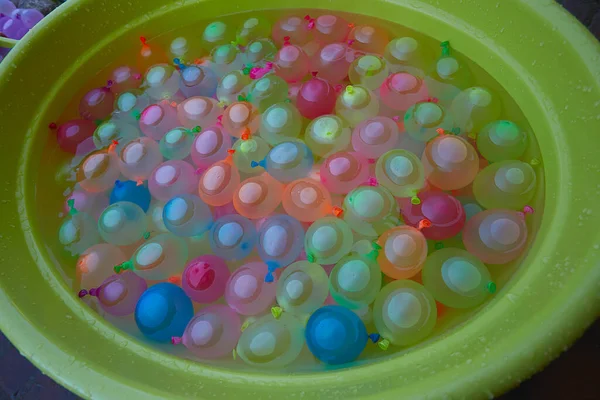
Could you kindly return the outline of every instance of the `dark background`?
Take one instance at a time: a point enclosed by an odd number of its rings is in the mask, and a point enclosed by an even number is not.
[[[540,372],[511,391],[500,397],[501,400],[534,399],[573,400],[600,400],[600,321],[596,321],[578,341],[566,352]],[[63,400],[78,399],[78,397],[62,387],[43,374],[21,355],[4,336],[0,334],[0,400]],[[558,0],[561,4],[584,24],[600,40],[600,0]],[[39,7],[45,14],[53,8],[52,3],[59,3],[63,1],[41,0],[15,1],[21,7]]]

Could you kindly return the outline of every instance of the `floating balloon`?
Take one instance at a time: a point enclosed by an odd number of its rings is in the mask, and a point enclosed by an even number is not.
[[[323,305],[328,294],[328,280],[326,272],[320,265],[305,261],[298,261],[285,268],[277,283],[277,302],[282,307],[285,312],[300,316],[308,315]]]
[[[482,170],[477,176],[473,184],[473,192],[476,200],[485,208],[490,209],[503,208],[517,210],[521,209],[531,202],[535,193],[536,183],[536,173],[530,165],[521,161],[513,160],[506,160],[491,164]]]
[[[240,267],[233,272],[228,281],[225,292],[225,300],[230,307],[240,314],[245,315],[257,315],[266,311],[272,306],[275,301],[276,289],[277,282],[265,282],[265,277],[268,272],[268,268],[266,264],[261,262],[250,262]]]

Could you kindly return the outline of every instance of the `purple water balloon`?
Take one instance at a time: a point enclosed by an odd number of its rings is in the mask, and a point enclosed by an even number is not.
[[[16,7],[11,1],[7,0],[0,0],[0,13],[7,15],[10,15],[16,8]]]
[[[36,9],[26,9],[21,12],[17,18],[19,18],[27,29],[31,29],[40,21],[45,17],[41,12]]]
[[[114,274],[107,278],[98,288],[83,289],[77,294],[81,298],[89,295],[97,298],[99,304],[104,311],[112,315],[121,316],[132,314],[135,310],[137,302],[142,294],[147,288],[147,284],[145,280],[129,270],[120,274]]]
[[[5,36],[12,39],[18,40],[22,38],[26,34],[28,30],[20,20],[13,18],[9,18],[2,27],[2,31]]]

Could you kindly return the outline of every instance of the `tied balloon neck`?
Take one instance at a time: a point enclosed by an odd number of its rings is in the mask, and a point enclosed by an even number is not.
[[[271,313],[276,320],[278,320],[281,316],[283,312],[283,310],[281,307],[277,306],[271,308]]]
[[[124,262],[115,266],[114,269],[115,273],[117,273],[117,274],[127,270],[132,270],[134,269],[133,262],[129,261],[125,261],[127,262]]]
[[[451,50],[449,41],[445,41],[440,44],[440,45],[442,49],[442,56],[447,57],[445,56],[450,56]]]

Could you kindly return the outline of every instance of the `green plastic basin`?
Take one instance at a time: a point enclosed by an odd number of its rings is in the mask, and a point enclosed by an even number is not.
[[[44,372],[80,396],[97,399],[210,398],[371,398],[375,399],[442,398],[490,398],[504,392],[543,367],[571,344],[600,313],[600,112],[600,47],[587,31],[552,0],[258,0],[252,1],[70,0],[36,26],[0,65],[0,171],[0,328],[19,350]],[[330,371],[290,374],[216,367],[177,358],[131,338],[103,320],[77,298],[58,271],[41,233],[49,219],[56,219],[51,181],[39,182],[40,156],[48,139],[48,123],[61,114],[79,87],[111,60],[121,54],[142,35],[149,38],[195,21],[258,8],[271,9],[301,7],[351,11],[397,22],[440,40],[450,40],[454,48],[471,58],[494,77],[515,100],[527,118],[539,142],[545,177],[545,204],[537,239],[519,269],[489,303],[469,320],[410,350],[359,366]]]

